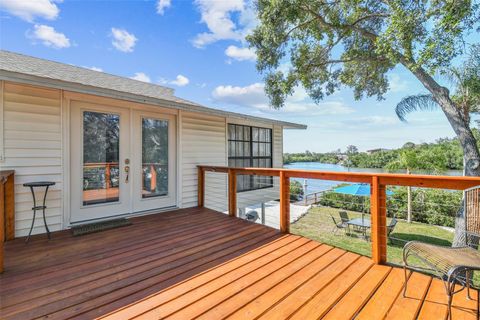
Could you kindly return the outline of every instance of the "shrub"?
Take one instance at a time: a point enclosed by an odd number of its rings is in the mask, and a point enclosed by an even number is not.
[[[304,193],[303,187],[301,183],[299,181],[293,180],[290,184],[290,200],[293,201],[298,201],[303,197]]]
[[[449,227],[454,227],[456,214],[462,203],[462,191],[457,191],[430,189],[412,188],[412,215],[413,221]],[[331,191],[324,192],[318,204],[325,206],[360,212],[370,212],[370,201],[369,197],[354,196],[335,193]],[[407,187],[396,187],[391,189],[394,194],[388,197],[387,204],[388,216],[394,216],[400,219],[406,219],[407,211]]]

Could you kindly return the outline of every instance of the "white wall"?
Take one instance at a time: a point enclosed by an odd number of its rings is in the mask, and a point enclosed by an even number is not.
[[[224,166],[228,165],[227,144],[227,123],[235,123],[253,126],[272,128],[273,136],[273,167],[283,167],[283,128],[279,126],[271,126],[260,123],[240,121],[233,119],[228,119],[183,112],[180,118],[181,138],[181,150],[183,178],[182,185],[182,207],[191,207],[197,205],[197,165],[211,165]],[[223,173],[215,173],[207,172],[205,186],[205,206],[223,213],[228,210],[228,182],[227,175]],[[274,178],[274,187],[270,188],[238,193],[237,198],[237,207],[241,208],[279,198],[279,189],[278,178]]]
[[[14,169],[16,173],[16,237],[23,236],[28,233],[32,219],[32,199],[29,189],[22,186],[23,183],[31,181],[53,181],[57,184],[49,190],[47,201],[47,221],[51,232],[65,228],[62,192],[64,183],[63,170],[63,163],[68,163],[63,158],[64,138],[61,132],[68,132],[68,128],[62,128],[62,90],[36,87],[0,81],[0,113],[3,121],[0,127],[0,151],[3,151],[4,159],[0,159],[0,169]],[[246,122],[217,116],[181,111],[178,117],[179,148],[178,155],[180,177],[179,178],[179,207],[193,207],[197,205],[197,165],[206,165],[227,166],[227,123],[231,122],[262,127],[269,127],[273,129],[273,167],[282,167],[283,141],[282,127],[253,122]],[[206,206],[219,211],[226,211],[228,207],[227,190],[227,176],[223,174],[208,173],[206,179]],[[238,208],[243,207],[278,197],[278,183],[275,182],[274,188],[253,191],[238,194]],[[43,220],[37,216],[33,233],[44,233]],[[41,200],[43,193],[39,192],[36,198]],[[128,104],[125,100],[118,102],[123,105]]]
[[[182,184],[181,207],[190,207],[197,206],[197,165],[205,165],[226,166],[226,127],[225,118],[210,116],[194,113],[182,112],[180,119],[181,150]],[[206,192],[206,206],[213,209],[221,211],[227,205],[226,200],[227,192],[226,187],[226,176],[221,174],[209,174],[206,178],[206,191],[215,190],[215,194],[211,192]]]
[[[23,187],[23,183],[33,181],[53,181],[57,184],[49,190],[47,200],[47,222],[51,231],[62,230],[62,195],[63,179],[62,175],[61,94],[60,90],[33,87],[5,82],[3,86],[3,118],[4,128],[3,135],[5,160],[0,163],[0,169],[12,169],[16,170],[15,185],[15,216],[16,236],[23,236],[28,234],[32,219],[32,196],[28,188]],[[40,213],[36,220],[33,233],[45,233]],[[43,192],[38,192],[37,199],[42,200]]]

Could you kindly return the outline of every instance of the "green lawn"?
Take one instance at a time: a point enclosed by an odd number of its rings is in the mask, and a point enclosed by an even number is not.
[[[306,215],[291,225],[291,233],[301,235],[311,239],[366,256],[371,256],[371,243],[365,240],[360,233],[356,232],[346,235],[342,230],[338,230],[335,236],[332,232],[333,224],[330,214],[339,220],[338,209],[326,207],[312,207]],[[392,240],[388,244],[387,256],[388,262],[400,265],[402,264],[402,248],[406,241],[415,240],[440,245],[450,246],[453,239],[453,233],[442,228],[435,226],[419,223],[408,223],[403,221],[399,221],[391,235]],[[347,211],[350,218],[362,217],[358,212]],[[480,286],[480,274],[476,273],[475,282],[476,286]],[[412,260],[415,264],[421,262]]]

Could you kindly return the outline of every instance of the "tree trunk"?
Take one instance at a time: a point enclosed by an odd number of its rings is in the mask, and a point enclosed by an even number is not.
[[[411,223],[412,219],[412,189],[409,185],[407,188],[407,222],[410,223]],[[410,174],[410,170],[408,168],[407,170],[407,174]]]
[[[471,130],[469,121],[455,105],[449,95],[448,89],[439,85],[426,71],[419,67],[415,68],[408,62],[402,61],[403,64],[414,73],[414,74],[429,91],[433,96],[435,100],[440,106],[457,136],[462,147],[464,155],[464,175],[469,176],[480,176],[480,154],[476,140]],[[465,233],[465,214],[463,206],[457,214],[455,221],[455,236],[452,246],[462,246],[466,244]]]

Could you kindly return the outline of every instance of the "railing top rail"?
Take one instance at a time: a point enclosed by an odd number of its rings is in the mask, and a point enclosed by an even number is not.
[[[283,168],[237,168],[222,166],[206,166],[200,165],[198,167],[205,171],[216,172],[225,172],[232,171],[237,174],[271,176],[280,176],[281,171],[287,178],[304,178],[361,183],[372,183],[372,178],[377,177],[381,185],[408,186],[416,187],[435,188],[458,190],[463,190],[480,185],[480,177],[450,176],[422,175],[415,174],[379,173],[337,172],[313,170],[281,169]]]

